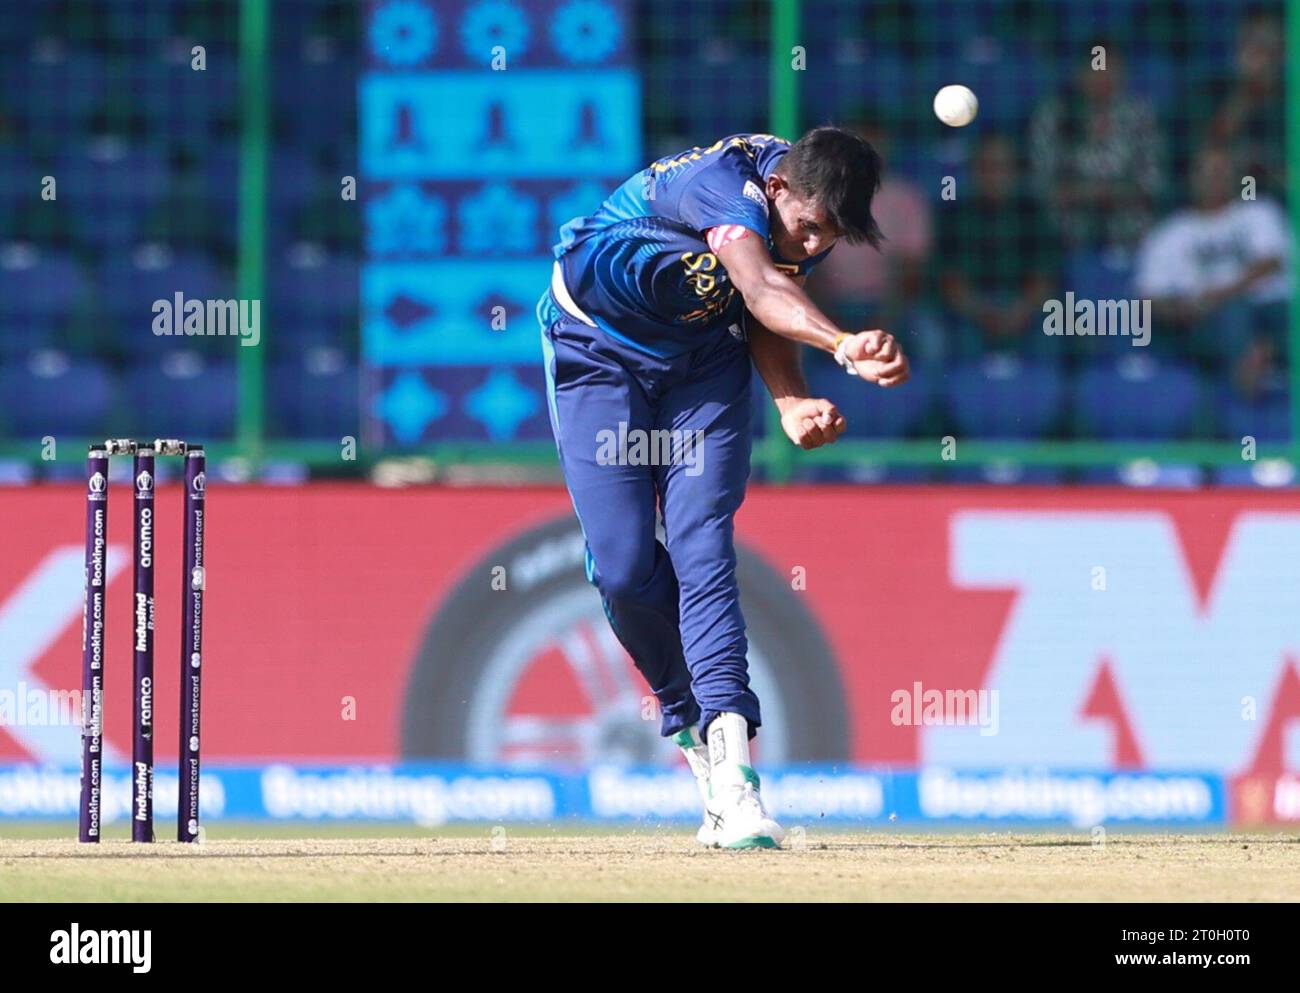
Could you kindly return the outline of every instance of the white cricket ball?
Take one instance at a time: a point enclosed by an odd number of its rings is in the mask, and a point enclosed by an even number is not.
[[[963,127],[975,119],[978,109],[978,101],[973,91],[964,85],[954,84],[942,87],[934,97],[933,108],[936,115],[942,122],[952,127]]]

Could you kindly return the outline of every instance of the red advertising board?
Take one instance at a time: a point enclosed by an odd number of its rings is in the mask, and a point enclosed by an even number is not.
[[[738,519],[741,578],[751,635],[751,668],[766,710],[760,744],[766,762],[833,761],[982,768],[1188,769],[1234,776],[1237,814],[1252,820],[1300,820],[1296,785],[1300,748],[1300,496],[1282,493],[830,488],[754,489]],[[210,488],[203,755],[213,761],[449,759],[584,765],[603,757],[670,763],[675,757],[656,739],[643,686],[607,630],[596,594],[582,581],[582,540],[561,489],[386,489],[343,485]],[[0,491],[0,689],[16,699],[79,686],[82,546],[79,488],[54,486]],[[111,755],[129,750],[129,492],[115,486],[111,499],[106,733]],[[176,739],[180,552],[178,492],[158,492],[158,761]],[[77,731],[11,715],[0,727],[0,761],[77,762]],[[966,722],[927,702],[955,696],[981,709]]]

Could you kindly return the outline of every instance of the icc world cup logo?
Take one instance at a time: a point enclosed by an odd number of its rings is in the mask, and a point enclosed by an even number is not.
[[[93,494],[103,494],[106,489],[106,479],[103,473],[96,472],[88,478],[89,493]]]
[[[152,476],[148,471],[143,471],[137,476],[136,483],[137,493],[142,496],[148,495],[152,493],[154,486],[154,481]]]
[[[205,492],[206,484],[206,475],[203,471],[195,475],[192,484],[193,492],[196,496],[200,496]]]

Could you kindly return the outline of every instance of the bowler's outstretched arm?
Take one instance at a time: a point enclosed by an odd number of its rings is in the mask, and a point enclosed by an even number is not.
[[[887,388],[907,381],[909,371],[907,360],[891,334],[878,330],[850,334],[842,330],[829,319],[794,280],[775,266],[765,243],[754,233],[742,228],[743,234],[711,243],[719,260],[724,265],[733,284],[743,297],[748,310],[763,326],[776,335],[846,357],[860,377]]]

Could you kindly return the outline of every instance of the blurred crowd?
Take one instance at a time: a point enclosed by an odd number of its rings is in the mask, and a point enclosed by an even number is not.
[[[810,355],[809,377],[849,409],[856,436],[927,437],[1279,440],[1289,437],[1287,328],[1290,297],[1282,4],[1244,8],[1233,0],[1102,0],[1047,5],[1026,0],[803,0],[801,30],[810,58],[798,84],[805,125],[831,119],[857,128],[881,148],[888,170],[874,209],[887,240],[882,251],[840,244],[808,285],[845,327],[886,327],[901,335],[915,361],[912,384],[885,397],[849,390],[833,364]],[[272,436],[334,438],[358,430],[361,211],[340,208],[339,176],[357,174],[356,87],[364,52],[363,20],[351,0],[287,0],[270,6],[268,146],[263,266],[240,256],[241,175],[238,0],[167,4],[152,0],[7,0],[0,33],[0,439],[66,433],[132,433],[165,416],[176,433],[229,438],[238,416],[239,358],[223,341],[144,349],[127,329],[145,299],[234,297],[241,274],[264,275],[267,425]],[[647,158],[742,130],[766,131],[772,123],[770,8],[747,0],[634,0]],[[1150,301],[1149,345],[1130,337],[1045,335],[1044,301]],[[968,129],[947,129],[929,116],[929,96],[945,82],[968,82],[982,98],[981,115]],[[56,176],[59,199],[34,201],[32,177]],[[190,71],[194,39],[205,40],[205,72]],[[537,225],[539,255],[554,235]]]
[[[159,0],[5,0],[0,13],[0,439],[147,434],[165,422],[173,435],[221,439],[234,435],[239,401],[239,348],[223,337],[148,338],[151,301],[172,299],[227,300],[254,286],[264,322],[287,332],[267,337],[265,408],[271,436],[335,438],[358,431],[359,211],[339,201],[339,176],[356,174],[356,87],[362,39],[360,10],[351,0],[297,0],[269,5],[268,62],[276,74],[267,80],[266,218],[261,230],[262,268],[244,265],[240,213],[251,177],[241,173],[244,106],[240,91],[240,0],[174,2]]]
[[[1155,437],[1285,435],[1289,230],[1285,208],[1283,24],[1275,11],[1255,11],[1238,21],[1232,60],[1213,76],[1199,80],[1172,128],[1130,84],[1124,48],[1104,37],[1083,48],[1066,86],[1037,100],[1019,129],[974,125],[961,162],[935,191],[901,167],[887,174],[876,204],[885,249],[840,245],[809,283],[822,304],[848,327],[890,327],[908,343],[921,375],[941,372],[949,391],[970,387],[985,393],[985,411],[959,397],[918,407],[916,420],[986,435]],[[1044,301],[1069,294],[1076,300],[1150,300],[1150,345],[1136,346],[1132,337],[1062,337],[1045,334]],[[893,141],[879,108],[862,108],[852,124],[881,148],[888,166]],[[1060,391],[1061,403],[1021,406],[1023,398]],[[1010,411],[995,410],[1005,394]]]

